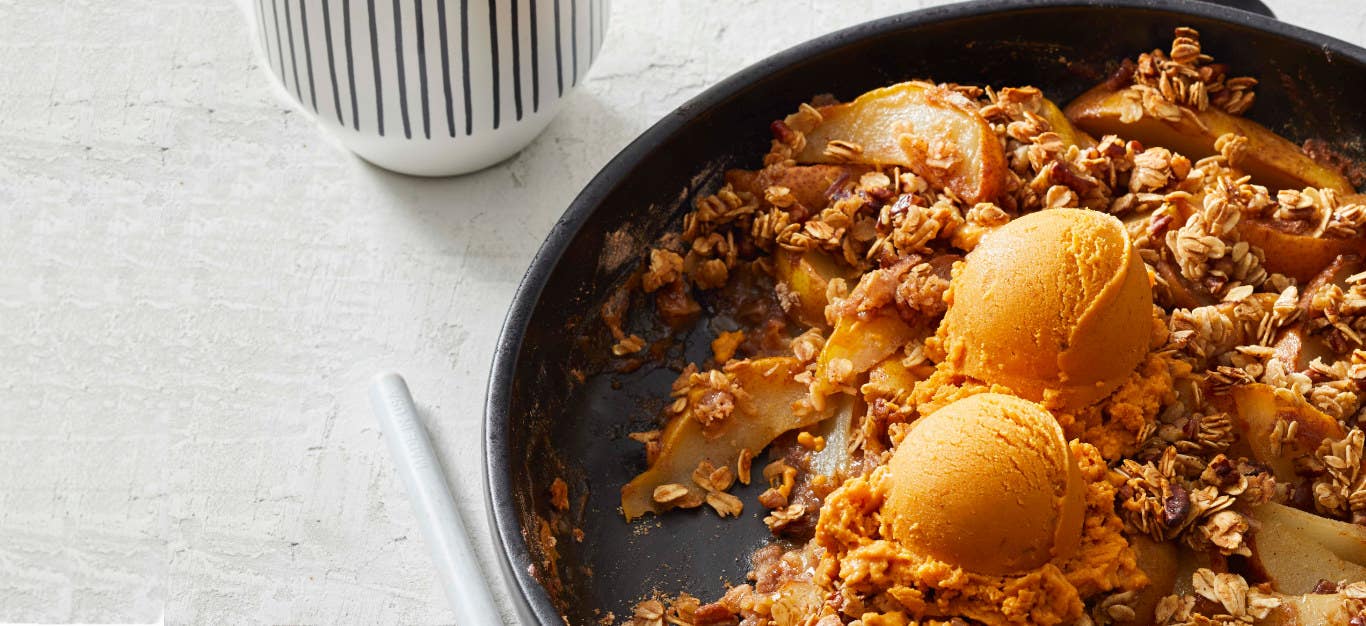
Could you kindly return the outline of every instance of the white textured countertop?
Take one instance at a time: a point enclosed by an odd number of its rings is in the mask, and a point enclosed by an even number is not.
[[[178,0],[130,3],[101,0],[0,1],[0,314],[0,622],[122,621],[301,623],[437,623],[453,621],[366,402],[363,385],[380,368],[404,372],[426,417],[488,571],[496,573],[481,491],[480,425],[488,366],[505,308],[536,247],[579,188],[626,143],[671,109],[742,66],[814,36],[864,20],[929,4],[923,1],[717,0],[701,1],[618,0],[598,63],[557,121],[527,151],[495,168],[463,178],[419,181],[366,166],[324,137],[275,91],[253,53],[243,18],[233,3]],[[1267,1],[1285,20],[1359,43],[1366,42],[1366,5],[1355,0]]]

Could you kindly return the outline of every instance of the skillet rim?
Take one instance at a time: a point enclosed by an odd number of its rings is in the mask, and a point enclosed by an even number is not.
[[[636,172],[636,164],[675,134],[685,130],[701,115],[733,98],[752,83],[785,68],[831,52],[862,39],[943,21],[995,15],[1033,9],[1096,8],[1144,9],[1203,18],[1287,38],[1366,65],[1366,48],[1262,15],[1217,4],[1176,0],[976,0],[920,9],[868,21],[799,43],[750,65],[710,87],[661,118],[619,152],[587,183],[547,234],[516,289],[497,341],[487,385],[483,425],[483,480],[487,510],[500,569],[511,581],[509,596],[519,622],[560,625],[564,620],[545,589],[528,570],[533,563],[524,539],[511,488],[509,435],[511,392],[526,329],[549,279],[574,238],[614,189]]]

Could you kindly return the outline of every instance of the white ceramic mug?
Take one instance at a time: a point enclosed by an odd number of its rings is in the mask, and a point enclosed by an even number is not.
[[[358,156],[384,168],[413,175],[440,176],[473,172],[508,158],[532,141],[547,125],[595,60],[606,29],[609,0],[239,0],[252,23],[265,61],[282,86],[316,120]]]

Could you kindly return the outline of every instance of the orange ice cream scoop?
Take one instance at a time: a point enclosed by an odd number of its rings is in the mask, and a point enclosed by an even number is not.
[[[987,235],[967,257],[952,282],[949,308],[940,330],[949,364],[962,373],[990,384],[1000,384],[1051,409],[1076,411],[1112,393],[1134,370],[1147,352],[1152,316],[1152,291],[1146,271],[1122,223],[1108,214],[1082,209],[1051,209],[1021,216]]]
[[[904,547],[975,573],[997,576],[1027,572],[1054,559],[1068,559],[1079,545],[1084,514],[1086,486],[1059,425],[1050,413],[1033,402],[1008,395],[985,393],[961,399],[915,422],[889,462],[891,484],[881,510],[882,522]]]

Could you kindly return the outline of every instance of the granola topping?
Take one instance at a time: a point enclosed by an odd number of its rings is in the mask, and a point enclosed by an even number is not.
[[[1147,88],[1167,102],[1199,111],[1203,111],[1212,106],[1234,115],[1242,114],[1250,108],[1255,98],[1253,90],[1258,81],[1249,77],[1228,77],[1226,68],[1202,52],[1199,32],[1192,28],[1182,27],[1177,29],[1169,53],[1157,50],[1140,55],[1134,71],[1133,79],[1136,84]]]

